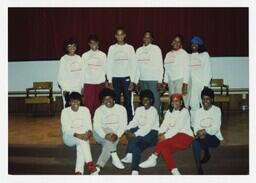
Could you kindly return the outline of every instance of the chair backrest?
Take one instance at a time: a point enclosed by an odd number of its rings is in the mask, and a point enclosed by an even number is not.
[[[212,86],[210,87],[220,87],[224,85],[224,83],[223,79],[211,79],[210,85]]]
[[[53,82],[33,82],[33,88],[36,89],[52,89],[53,85]]]

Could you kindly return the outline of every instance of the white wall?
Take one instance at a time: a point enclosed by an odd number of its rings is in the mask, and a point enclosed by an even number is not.
[[[58,61],[28,61],[24,62],[8,62],[8,91],[25,91],[26,88],[32,87],[32,81],[53,81],[54,85],[53,91],[59,91],[57,84],[57,79],[59,63]],[[211,57],[212,65],[213,78],[223,78],[226,84],[227,84],[232,88],[249,88],[249,61],[248,57]]]

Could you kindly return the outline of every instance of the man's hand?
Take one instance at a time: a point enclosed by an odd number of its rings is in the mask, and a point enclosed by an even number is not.
[[[86,132],[85,135],[85,139],[86,141],[90,139],[92,136],[92,131],[90,130]]]
[[[132,132],[128,130],[128,131],[125,132],[126,137],[128,140],[136,136],[135,135],[133,132]]]
[[[166,134],[164,133],[159,133],[158,136],[158,142],[160,142],[166,139],[164,135]]]
[[[128,89],[129,91],[133,91],[134,89],[135,83],[131,82],[130,83]]]
[[[108,133],[107,135],[106,133],[105,139],[111,141],[111,142],[115,142],[118,138],[118,136],[116,134],[112,133]]]
[[[187,95],[187,91],[188,85],[189,84],[183,83],[182,88],[182,93],[183,95]]]
[[[85,140],[86,134],[87,133],[83,133],[79,134],[78,133],[74,133],[74,137],[75,137],[81,140]]]
[[[197,135],[200,139],[204,139],[206,135],[206,133],[205,129],[202,129],[197,131]]]
[[[113,89],[113,84],[109,82],[107,88],[108,86],[108,88],[113,90],[114,88]]]

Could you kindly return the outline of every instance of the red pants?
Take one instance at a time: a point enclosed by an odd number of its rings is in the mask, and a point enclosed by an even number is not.
[[[84,105],[89,108],[91,115],[92,119],[93,118],[95,110],[101,105],[99,98],[99,94],[102,89],[105,88],[105,84],[103,83],[99,84],[84,84],[84,94],[83,92],[84,98]]]
[[[184,150],[190,148],[192,143],[193,137],[183,133],[179,133],[177,134],[171,138],[162,141],[156,145],[155,150],[156,153],[163,156],[163,158],[168,169],[169,170],[173,170],[171,169],[176,168],[176,164],[173,158],[173,153],[177,151],[178,150]]]

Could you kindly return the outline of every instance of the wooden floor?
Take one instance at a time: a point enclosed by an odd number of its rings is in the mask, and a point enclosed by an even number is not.
[[[28,145],[57,145],[64,144],[61,137],[60,120],[60,115],[58,114],[52,117],[27,117],[22,114],[9,114],[9,145],[23,145],[21,144]],[[222,117],[222,133],[224,137],[224,142],[223,140],[222,145],[249,145],[249,112],[241,112],[237,111],[225,112],[224,110]]]

